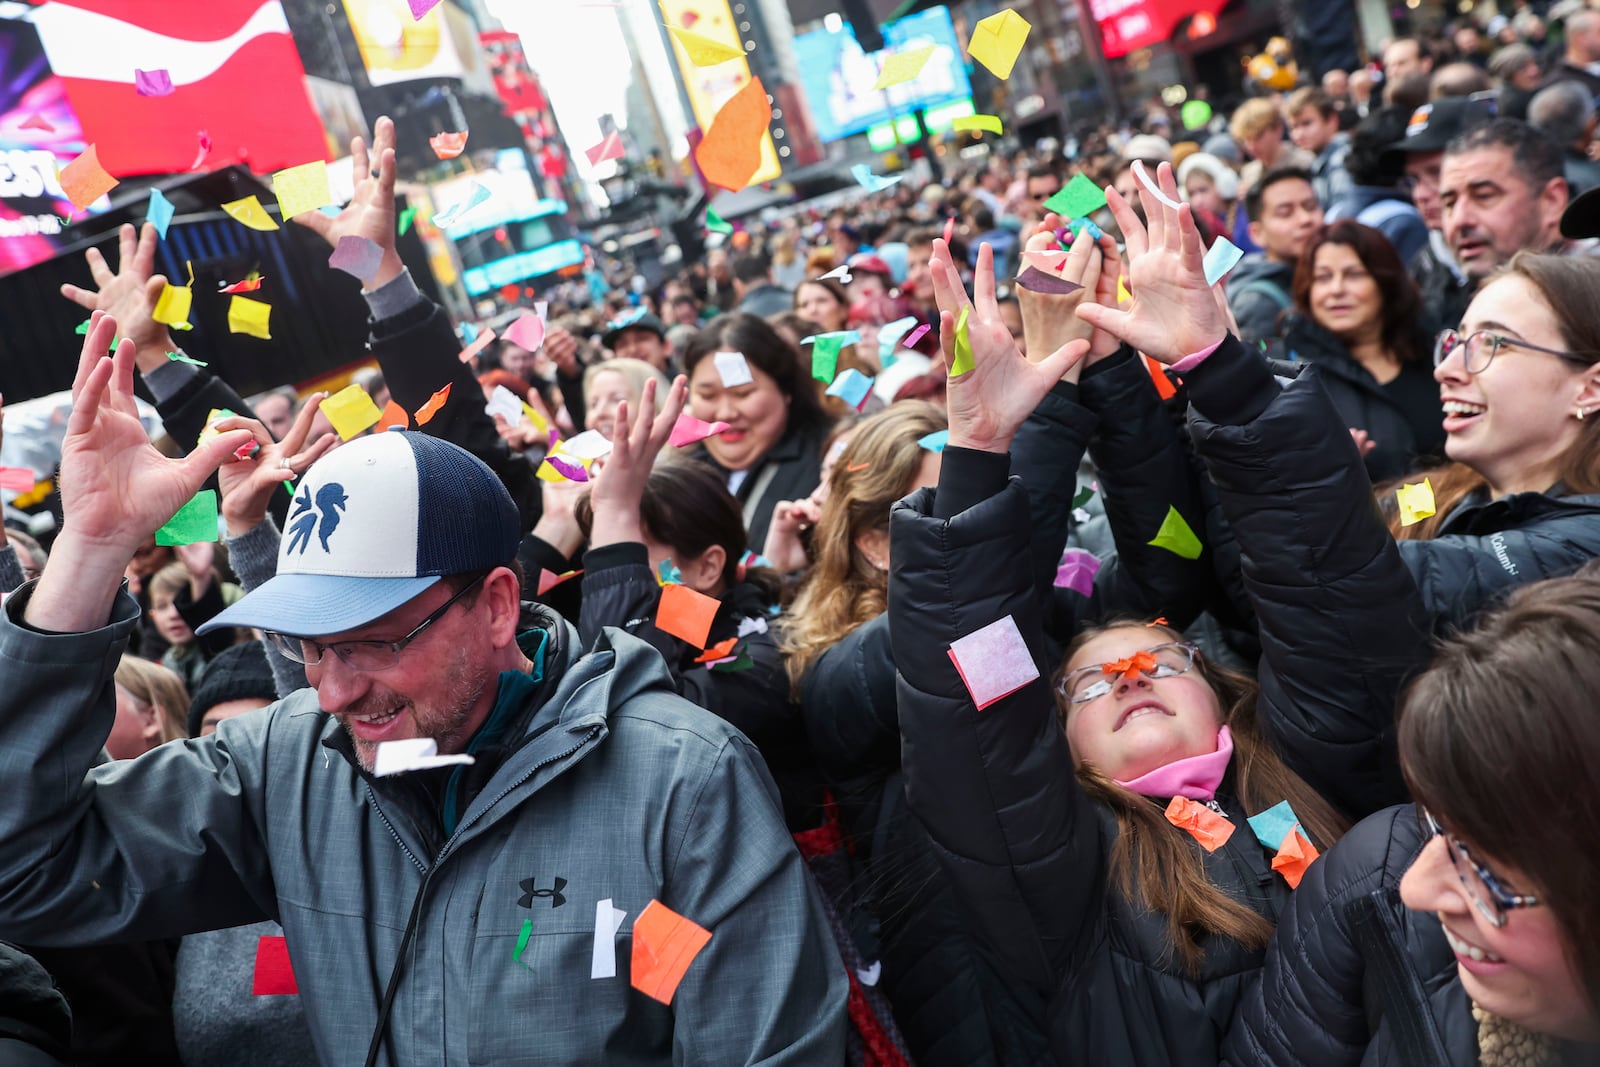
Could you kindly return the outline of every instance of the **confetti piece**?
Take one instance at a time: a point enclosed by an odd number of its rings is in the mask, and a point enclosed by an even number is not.
[[[1039,670],[1012,616],[1007,616],[951,643],[949,655],[974,702],[976,709],[980,711],[1040,678]]]
[[[1132,164],[1131,169],[1136,179],[1153,195],[1163,204],[1175,210],[1181,206],[1179,202],[1168,197],[1159,187],[1140,160],[1135,160]]]
[[[342,440],[350,441],[374,425],[382,418],[382,413],[366,391],[356,384],[352,384],[325,398],[320,408]]]
[[[1247,821],[1262,845],[1275,851],[1280,848],[1299,823],[1288,801],[1282,801],[1268,809],[1249,817]]]
[[[412,205],[406,207],[400,214],[398,221],[398,234],[402,236],[408,232],[412,225],[419,210],[417,206]]]
[[[1062,188],[1045,201],[1044,207],[1046,211],[1055,213],[1065,218],[1080,218],[1089,216],[1107,205],[1104,189],[1082,173],[1076,175]]]
[[[968,319],[971,305],[964,306],[955,326],[954,335],[954,353],[949,370],[949,376],[953,378],[967,373],[975,369],[974,359],[968,331]]]
[[[424,737],[379,742],[374,759],[373,776],[382,777],[452,765],[468,765],[475,762],[474,757],[465,753],[449,755],[438,755],[436,739]]]
[[[385,405],[380,418],[374,427],[374,432],[382,433],[393,427],[405,429],[410,427],[410,416],[400,405],[391,398]]]
[[[1125,277],[1119,276],[1118,281],[1116,299],[1119,306],[1124,305],[1131,301],[1132,297],[1131,290],[1128,288]]]
[[[60,170],[59,179],[63,191],[71,203],[81,209],[87,209],[119,184],[118,180],[108,173],[99,161],[96,146],[92,144],[83,153]]]
[[[729,428],[729,424],[721,421],[709,422],[698,419],[687,413],[681,413],[678,418],[671,433],[669,444],[673,447],[681,448],[721,433]]]
[[[862,163],[851,166],[851,173],[857,183],[871,192],[877,192],[895,185],[904,179],[905,175],[901,174],[890,177],[876,175],[872,171],[870,165]]]
[[[1170,399],[1176,395],[1176,388],[1167,374],[1164,365],[1141,353],[1140,357],[1144,362],[1146,369],[1162,400]]]
[[[969,55],[1001,80],[1008,80],[1032,26],[1013,10],[1008,9],[982,19],[975,24],[968,48]]]
[[[261,204],[256,194],[239,200],[222,204],[222,209],[238,222],[252,229],[264,232],[276,231],[280,228]]]
[[[545,337],[546,325],[543,319],[531,312],[525,312],[506,329],[504,336],[506,340],[530,352],[537,352],[541,346]]]
[[[459,358],[461,363],[467,363],[496,338],[495,330],[487,329],[461,351]],[[497,388],[505,388],[501,386]]]
[[[167,197],[158,188],[152,188],[147,209],[147,221],[156,227],[157,232],[162,239],[166,239],[170,224],[175,214],[175,207]]]
[[[1316,860],[1319,854],[1314,845],[1296,830],[1285,839],[1282,846],[1271,862],[1271,866],[1283,876],[1291,889],[1297,888],[1312,862]]]
[[[1243,256],[1243,251],[1235,246],[1228,238],[1219,235],[1205,254],[1203,261],[1204,276],[1208,285],[1215,285],[1236,266]]]
[[[754,379],[745,357],[739,352],[720,351],[713,354],[715,368],[725,388],[734,388],[753,383]]]
[[[618,131],[612,131],[603,138],[602,142],[595,146],[586,150],[586,155],[591,166],[596,166],[600,163],[611,160],[620,158],[626,154]]]
[[[999,135],[1003,133],[1003,126],[1001,120],[996,116],[984,114],[964,116],[955,118],[952,123],[952,128],[959,131],[982,130]]]
[[[739,637],[729,637],[723,641],[707,648],[693,662],[700,664],[708,664],[723,660],[734,658],[734,650],[739,641]]]
[[[228,313],[228,325],[231,332],[244,334],[267,340],[271,339],[269,324],[272,305],[245,297],[235,295],[230,302]]]
[[[430,398],[415,414],[415,422],[418,427],[426,424],[441,410],[448,400],[451,388],[451,383],[447,383],[444,387],[433,394]]]
[[[193,293],[191,288],[168,283],[163,290],[151,314],[152,318],[157,322],[168,325],[186,325],[192,306]]]
[[[1100,560],[1091,553],[1081,549],[1068,549],[1058,567],[1053,585],[1058,588],[1069,588],[1086,597],[1092,595],[1094,579],[1101,566]]]
[[[886,324],[879,329],[877,336],[879,347],[880,364],[883,369],[888,369],[896,361],[895,348],[899,341],[913,328],[918,324],[916,316],[909,316]]]
[[[948,246],[952,240],[954,234],[955,220],[954,215],[946,220],[943,232],[943,239]]]
[[[850,284],[853,278],[849,270],[848,265],[841,265],[820,276],[815,280],[835,279],[846,285]]]
[[[807,336],[799,343],[812,346],[812,376],[820,381],[832,382],[837,372],[837,363],[842,348],[859,342],[861,338],[859,331],[836,331],[828,333]]]
[[[203,428],[197,437],[197,447],[202,446],[216,437],[221,433],[217,426],[222,419],[235,417],[236,413],[228,408],[212,408],[206,417]]]
[[[504,385],[497,385],[486,403],[485,412],[492,418],[497,415],[504,417],[509,424],[517,425],[523,416],[521,399]]]
[[[589,473],[582,463],[562,456],[558,453],[552,453],[547,456],[538,473],[541,478],[548,481],[557,480],[584,483],[589,481]],[[545,467],[559,477],[554,479],[543,476]]]
[[[1402,526],[1410,526],[1436,514],[1436,503],[1430,480],[1425,477],[1422,483],[1402,484],[1397,491],[1397,498]]]
[[[1061,251],[1039,250],[1041,251],[1025,251],[1021,253],[1021,257],[1024,262],[1047,272],[1058,272],[1064,269],[1068,259],[1067,252]]]
[[[865,403],[874,383],[874,378],[852,368],[848,368],[835,378],[826,391],[826,395],[838,397],[850,406],[858,409]]]
[[[279,205],[281,218],[288,219],[318,210],[334,202],[325,161],[318,160],[279,171],[272,176],[273,190]]]
[[[604,457],[612,451],[612,443],[596,430],[586,430],[567,440],[562,447],[562,451],[586,463]]]
[[[1183,558],[1192,560],[1198,559],[1202,552],[1201,543],[1189,525],[1175,507],[1170,506],[1156,536],[1147,544],[1165,549]]]
[[[633,924],[630,969],[630,985],[661,1004],[669,1004],[688,968],[712,937],[711,932],[668,908],[657,900],[651,900]]]
[[[908,349],[912,348],[932,329],[931,324],[920,324],[905,340],[902,346]]]
[[[734,227],[720,216],[712,207],[708,205],[705,212],[704,225],[708,231],[727,235],[734,233]]]
[[[949,430],[945,429],[928,434],[918,439],[917,443],[920,448],[932,452],[942,452],[948,445]]]
[[[1198,801],[1182,796],[1173,796],[1165,813],[1168,821],[1180,828],[1186,830],[1209,852],[1214,852],[1230,838],[1236,828],[1232,822]]]
[[[430,138],[429,143],[439,160],[451,160],[460,156],[464,150],[468,139],[468,131],[461,132],[442,132]]]
[[[256,291],[260,289],[263,283],[264,279],[258,275],[253,275],[230,285],[226,285],[219,289],[220,294],[237,294]]]
[[[763,144],[772,118],[772,109],[760,77],[752,77],[719,110],[695,151],[695,157],[702,174],[708,182],[735,192],[744,189],[761,165]]]
[[[371,280],[378,273],[385,252],[376,242],[358,235],[348,234],[341,237],[328,262],[331,267],[351,275],[365,283]]]
[[[199,130],[197,134],[198,145],[196,157],[189,170],[194,171],[199,169],[204,163],[211,152],[213,146],[207,130]]]
[[[136,68],[134,72],[135,89],[139,95],[147,97],[163,97],[172,95],[175,90],[169,71],[164,69],[146,71]]]
[[[654,625],[658,630],[684,641],[695,648],[704,648],[720,602],[685,585],[664,586]]]
[[[615,978],[616,974],[616,936],[627,914],[625,910],[613,907],[612,897],[597,901],[592,952],[591,979]]]
[[[252,992],[254,996],[296,995],[299,991],[288,954],[285,936],[261,935],[258,941],[253,977]]]
[[[20,129],[29,130],[39,130],[45,132],[55,132],[55,127],[39,113],[35,112],[20,124]]]
[[[582,574],[582,569],[573,570],[557,574],[547,569],[541,569],[537,589],[537,596],[544,596],[552,589]]]
[[[713,66],[745,55],[744,50],[677,26],[666,26],[669,31],[683,49],[691,64],[697,67]]]
[[[216,490],[205,489],[200,491],[180,508],[177,513],[155,532],[155,541],[158,546],[179,546],[196,543],[215,542],[219,540],[218,520],[219,516]]]
[[[465,200],[460,201],[432,217],[431,221],[433,225],[443,228],[453,225],[465,215],[491,198],[493,194],[488,188],[474,180],[471,191]]]
[[[938,48],[934,44],[919,48],[891,55],[885,60],[877,79],[872,87],[872,91],[879,91],[914,80],[919,77],[926,64]]]
[[[672,584],[683,585],[683,576],[680,568],[668,557],[657,562],[656,575],[658,586],[662,587]]]
[[[26,492],[34,488],[37,482],[35,474],[30,468],[6,467],[0,467],[0,490],[16,492]]]
[[[1077,509],[1085,507],[1092,498],[1098,489],[1097,483],[1091,483],[1091,485],[1084,487],[1078,491],[1073,500],[1073,507]]]
[[[441,0],[408,0],[411,11],[415,20],[421,21]]]
[[[1043,271],[1035,267],[1029,266],[1013,280],[1018,287],[1041,294],[1064,295],[1072,293],[1082,288],[1082,285]]]

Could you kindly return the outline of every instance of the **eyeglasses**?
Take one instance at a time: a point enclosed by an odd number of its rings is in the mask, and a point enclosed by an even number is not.
[[[1471,374],[1478,374],[1486,370],[1502,346],[1520,347],[1548,354],[1584,366],[1591,366],[1591,360],[1566,352],[1537,345],[1487,330],[1478,330],[1462,338],[1457,330],[1446,329],[1437,336],[1434,352],[1434,366],[1439,366],[1459,348],[1464,350],[1463,360],[1466,371]]]
[[[312,639],[263,630],[263,637],[288,660],[307,666],[318,666],[329,651],[348,667],[365,672],[379,672],[392,668],[398,663],[401,652],[430,626],[444,616],[454,604],[482,583],[490,572],[485,572],[474,579],[423,620],[408,634],[396,641],[355,640],[324,644]]]
[[[1134,671],[1152,679],[1171,677],[1183,674],[1191,669],[1198,654],[1196,646],[1186,643],[1168,643],[1140,652],[1121,660],[1082,667],[1068,674],[1057,687],[1063,698],[1074,704],[1084,704],[1110,693],[1119,679]]]
[[[1421,814],[1430,836],[1443,836],[1453,866],[1469,898],[1482,915],[1496,928],[1504,927],[1508,920],[1507,911],[1515,909],[1537,906],[1539,901],[1535,896],[1514,894],[1508,891],[1494,874],[1473,858],[1469,850],[1453,835],[1445,831],[1428,810],[1421,808]]]

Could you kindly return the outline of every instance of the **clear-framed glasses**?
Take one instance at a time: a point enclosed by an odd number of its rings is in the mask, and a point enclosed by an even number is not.
[[[1110,693],[1119,679],[1130,672],[1136,672],[1153,679],[1171,677],[1185,673],[1191,669],[1198,654],[1196,646],[1186,643],[1169,643],[1153,647],[1120,660],[1082,667],[1065,676],[1057,687],[1062,697],[1073,704],[1084,704]]]
[[[1453,329],[1445,329],[1436,338],[1433,361],[1436,368],[1459,349],[1463,350],[1463,360],[1466,371],[1472,375],[1485,371],[1502,347],[1517,347],[1549,354],[1582,366],[1590,366],[1591,360],[1571,353],[1542,346],[1487,330],[1479,330],[1465,336]]]
[[[1444,830],[1431,813],[1424,808],[1420,808],[1425,828],[1431,836],[1439,836],[1444,839],[1451,862],[1470,900],[1485,918],[1497,928],[1504,927],[1508,920],[1507,911],[1536,906],[1540,903],[1536,896],[1510,893],[1490,870],[1475,859],[1465,845],[1453,835]]]
[[[367,672],[379,672],[395,667],[404,649],[444,615],[461,599],[481,584],[490,572],[484,572],[469,582],[437,609],[419,623],[410,633],[395,641],[357,640],[324,644],[313,639],[263,630],[263,637],[288,660],[307,666],[318,666],[330,650],[339,660],[352,669]]]

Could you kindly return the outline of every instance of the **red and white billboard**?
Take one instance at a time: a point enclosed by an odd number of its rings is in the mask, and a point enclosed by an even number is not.
[[[1179,22],[1189,16],[1204,12],[1216,16],[1226,4],[1225,0],[1109,0],[1089,0],[1089,5],[1102,37],[1103,54],[1108,58],[1118,58],[1130,52],[1170,39]]]
[[[31,17],[53,70],[79,119],[85,140],[97,144],[100,161],[118,176],[185,172],[194,168],[203,131],[213,146],[202,164],[205,170],[240,163],[261,174],[329,156],[323,130],[305,85],[305,74],[280,0],[53,0],[34,9]],[[135,89],[135,68],[169,71],[175,91],[165,96],[141,96]]]

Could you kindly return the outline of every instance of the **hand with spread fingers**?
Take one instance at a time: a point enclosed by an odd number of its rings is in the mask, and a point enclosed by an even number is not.
[[[995,295],[992,252],[986,243],[980,249],[974,279],[974,297],[969,301],[945,241],[935,239],[930,267],[934,291],[940,314],[940,340],[947,362],[954,367],[958,321],[963,310],[967,310],[967,340],[972,353],[973,369],[949,379],[946,392],[951,445],[993,452],[1007,452],[1013,435],[1051,388],[1087,350],[1087,340],[1074,340],[1035,363],[1023,358],[1001,317]]]
[[[238,416],[225,417],[214,424],[219,431],[249,430],[257,449],[253,454],[235,455],[222,465],[218,473],[221,510],[230,537],[240,536],[265,520],[271,498],[280,486],[297,478],[339,442],[336,433],[324,433],[307,448],[306,441],[317,412],[328,393],[318,392],[307,400],[282,441],[274,442],[263,424],[257,420]]]
[[[352,201],[336,216],[329,216],[319,211],[297,215],[293,221],[317,233],[336,248],[344,236],[360,236],[377,244],[384,252],[377,274],[363,281],[369,290],[375,290],[400,275],[404,268],[396,250],[396,217],[394,200],[396,175],[395,128],[393,121],[386,116],[377,120],[370,152],[365,140],[357,136],[351,143],[353,170],[356,179]]]
[[[645,486],[656,457],[667,443],[686,401],[688,380],[681,375],[670,385],[668,397],[659,414],[655,413],[656,380],[647,380],[638,402],[637,414],[631,416],[626,400],[619,404],[616,414],[616,431],[605,463],[595,478],[591,496],[593,519],[590,541],[591,548],[618,543],[643,541],[643,530],[640,512]]]
[[[1139,195],[1149,225],[1141,224],[1128,202],[1113,189],[1107,189],[1107,203],[1123,232],[1128,255],[1128,284],[1133,296],[1127,308],[1084,303],[1076,313],[1097,329],[1102,329],[1158,361],[1169,365],[1220,342],[1228,330],[1216,296],[1204,278],[1202,239],[1194,223],[1189,204],[1177,205],[1177,190],[1170,165],[1162,163],[1157,174],[1163,197],[1141,184]]]
[[[59,290],[63,296],[90,312],[102,312],[115,318],[123,333],[136,347],[136,365],[143,374],[167,362],[166,353],[177,348],[166,325],[153,320],[153,311],[168,282],[165,276],[154,273],[154,262],[159,236],[154,224],[146,223],[138,231],[131,223],[119,227],[118,265],[114,272],[98,248],[90,248],[85,255],[96,289],[86,289],[64,283]]]
[[[1029,239],[1026,250],[1030,253],[1048,253],[1049,263],[1065,259],[1061,267],[1053,269],[1048,265],[1040,266],[1040,256],[1023,255],[1023,271],[1032,266],[1082,287],[1068,294],[1052,294],[1037,292],[1020,285],[1015,290],[1022,316],[1027,353],[1030,359],[1042,359],[1073,340],[1090,338],[1093,328],[1073,314],[1079,304],[1094,297],[1102,270],[1102,254],[1087,229],[1080,231],[1067,251],[1062,251],[1054,235],[1063,223],[1059,217],[1052,213],[1045,216],[1043,227]],[[1075,381],[1082,367],[1075,362],[1065,376]]]

